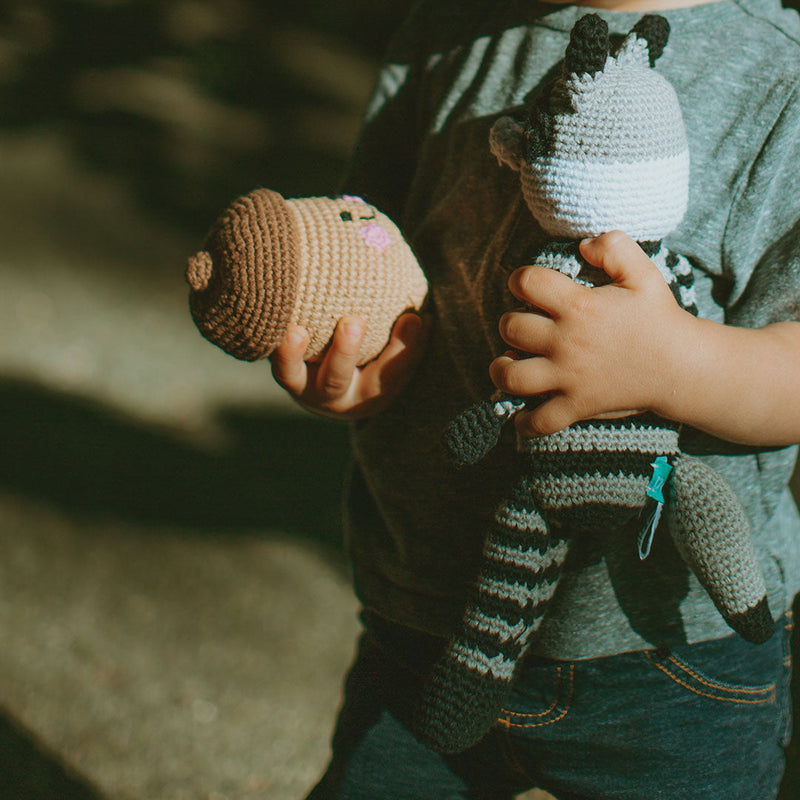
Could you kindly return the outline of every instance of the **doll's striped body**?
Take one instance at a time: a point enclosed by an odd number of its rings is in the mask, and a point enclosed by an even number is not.
[[[673,543],[732,628],[751,641],[764,641],[774,630],[748,520],[736,496],[717,473],[700,460],[680,452],[678,425],[650,414],[614,421],[585,421],[550,436],[518,441],[521,462],[518,480],[494,516],[484,544],[484,559],[462,622],[434,668],[418,706],[416,729],[420,739],[437,751],[458,752],[477,742],[493,725],[510,690],[514,674],[549,606],[569,555],[572,536],[631,528],[631,548],[641,550],[642,531],[654,532],[663,502]],[[679,100],[673,87],[652,68],[667,44],[670,26],[661,15],[644,15],[615,49],[605,20],[590,13],[574,24],[561,73],[525,108],[525,118],[501,117],[491,126],[490,147],[499,162],[519,173],[521,194],[535,221],[553,241],[528,262],[556,270],[591,288],[609,282],[609,276],[580,259],[578,242],[618,228],[641,244],[684,309],[697,314],[691,264],[659,243],[681,223],[689,198],[689,151]],[[446,444],[456,464],[476,463],[496,444],[506,420],[538,399],[502,396],[478,403],[457,417],[445,433]],[[666,461],[672,469],[666,497],[652,495],[651,474]]]
[[[569,552],[571,537],[587,531],[598,534],[629,529],[632,550],[652,522],[649,513],[654,503],[647,497],[656,459],[665,459],[674,469],[672,481],[671,533],[676,546],[731,626],[752,641],[762,641],[772,633],[773,623],[766,601],[766,591],[751,540],[749,523],[732,491],[715,471],[679,450],[679,424],[649,413],[619,419],[581,421],[557,433],[537,438],[517,438],[521,475],[508,497],[496,511],[485,540],[482,566],[460,628],[433,673],[416,721],[420,738],[435,749],[454,753],[476,742],[494,723],[509,692],[515,672],[543,618],[557,588]],[[447,436],[450,449],[460,463],[477,461],[492,447],[504,422],[532,401],[503,395],[475,406],[460,415]],[[697,313],[689,263],[656,244],[647,248],[683,308]],[[603,274],[586,267],[576,256],[577,250],[560,244],[537,255],[536,262],[558,270],[589,286],[605,282]]]
[[[654,459],[659,456],[675,457],[678,453],[678,426],[650,414],[617,420],[581,422],[555,434],[534,439],[518,438],[517,448],[521,456],[521,477],[511,493],[496,511],[484,544],[483,566],[466,611],[461,632],[452,640],[447,654],[433,674],[427,701],[421,709],[421,736],[436,749],[457,750],[469,744],[493,722],[510,687],[514,671],[539,625],[557,586],[568,553],[571,531],[588,530],[600,532],[630,524],[643,506]],[[478,461],[494,444],[503,424],[531,400],[502,396],[464,411],[450,432],[448,446],[458,463]],[[557,242],[545,247],[532,262],[557,270],[586,285],[595,286],[609,282],[605,274],[582,261],[576,242]],[[696,312],[690,265],[656,243],[646,246],[680,303]]]
[[[659,270],[679,304],[692,314],[697,315],[697,309],[693,274],[691,264],[685,257],[670,250],[660,241],[639,241],[639,245]],[[579,283],[590,286],[598,286],[608,283],[610,279],[604,272],[588,264],[580,254],[578,241],[554,241],[546,245],[531,258],[531,263],[561,272]]]
[[[655,459],[662,455],[672,462],[680,456],[677,425],[648,414],[619,420],[603,420],[578,423],[565,430],[549,436],[521,441],[523,474],[512,493],[495,514],[483,553],[484,565],[467,618],[467,626],[478,632],[472,646],[459,645],[459,651],[474,662],[474,666],[494,660],[491,671],[509,675],[523,647],[536,629],[556,586],[568,551],[571,532],[588,531],[598,534],[619,530],[635,523],[644,505]],[[496,657],[503,654],[508,647],[509,661],[502,667]],[[525,631],[519,626],[523,618]]]
[[[629,526],[644,508],[655,459],[662,456],[672,463],[679,457],[678,425],[650,413],[621,419],[584,421],[548,436],[518,439],[517,448],[522,457],[522,476],[506,502],[496,511],[484,550],[484,566],[465,620],[474,642],[457,644],[460,659],[474,669],[510,676],[519,656],[538,625],[555,590],[568,550],[569,532],[590,530],[599,534]],[[656,242],[644,244],[680,304],[692,313],[697,314],[691,268],[687,261]],[[579,256],[576,242],[549,244],[535,258],[533,263],[555,269],[586,285],[595,286],[608,282],[604,273],[587,265]],[[497,399],[493,411],[504,419],[526,406],[521,397]]]

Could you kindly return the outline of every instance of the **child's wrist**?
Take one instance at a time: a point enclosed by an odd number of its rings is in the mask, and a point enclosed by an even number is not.
[[[657,382],[658,391],[649,408],[662,417],[680,422],[689,422],[697,405],[698,393],[702,395],[702,382],[708,374],[708,359],[713,357],[708,346],[707,327],[714,324],[681,310],[675,325],[671,328],[667,346],[660,354],[652,369],[661,377]]]

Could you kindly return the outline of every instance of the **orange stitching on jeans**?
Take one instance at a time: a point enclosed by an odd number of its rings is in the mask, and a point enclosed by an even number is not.
[[[685,664],[673,656],[670,656],[669,661],[708,688],[725,692],[734,692],[742,694],[762,694],[775,691],[775,683],[767,684],[761,687],[736,687],[714,682],[697,672],[691,669]]]
[[[772,684],[760,692],[769,691],[770,695],[759,699],[746,699],[716,695],[701,691],[697,688],[682,680],[652,658],[648,652],[644,653],[654,666],[666,674],[670,679],[692,692],[707,698],[724,702],[732,702],[742,704],[761,704],[775,701],[775,684]]]
[[[532,723],[514,723],[508,718],[499,718],[497,723],[507,729],[514,728],[522,729],[547,726],[563,719],[570,710],[573,697],[574,687],[574,665],[570,663],[569,670],[569,685],[566,705],[557,716],[544,722]],[[557,706],[557,702],[560,696],[561,678],[561,667],[558,667],[558,683],[556,693],[556,698],[551,706],[547,711],[534,714],[526,714],[514,712],[504,709],[503,713],[518,718],[527,719],[538,718],[546,715],[552,712]]]
[[[560,690],[562,679],[561,672],[562,668],[560,667],[556,667],[557,675],[557,682],[556,695],[551,705],[547,710],[533,714],[525,714],[508,710],[509,709],[502,709],[502,713],[515,716],[515,717],[532,718],[542,717],[551,713],[556,708],[560,694]]]
[[[790,638],[793,634],[794,625],[793,618],[793,610],[791,609],[785,613],[786,621],[784,628],[788,633],[788,637],[783,641],[784,659],[783,664],[785,668],[790,668],[792,665],[793,658],[791,650],[791,643]]]

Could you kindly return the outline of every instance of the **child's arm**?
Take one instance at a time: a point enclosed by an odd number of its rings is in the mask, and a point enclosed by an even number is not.
[[[410,312],[400,317],[393,329],[389,342],[377,358],[360,368],[355,366],[365,331],[365,322],[358,317],[346,318],[340,321],[335,331],[330,347],[321,361],[314,363],[303,361],[308,343],[308,334],[300,327],[290,328],[284,340],[270,357],[274,379],[301,405],[308,410],[326,416],[343,419],[354,419],[368,416],[386,408],[405,385],[424,350],[426,327],[422,318]]]
[[[516,415],[518,428],[527,435],[551,433],[584,418],[648,409],[731,442],[767,446],[800,443],[800,322],[782,322],[755,329],[738,328],[694,317],[678,306],[662,277],[634,241],[617,231],[583,243],[580,249],[589,262],[604,269],[615,281],[606,287],[589,289],[554,271],[533,266],[521,269],[512,274],[509,285],[517,299],[543,310],[544,314],[510,312],[501,319],[500,332],[507,344],[539,358],[518,360],[503,355],[491,364],[491,377],[499,389],[524,396],[551,392],[553,397],[534,410]]]

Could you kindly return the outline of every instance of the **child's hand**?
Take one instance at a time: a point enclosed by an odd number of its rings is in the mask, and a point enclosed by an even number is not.
[[[308,334],[300,327],[290,328],[284,340],[270,357],[274,379],[301,405],[312,412],[338,418],[353,419],[368,416],[387,407],[405,385],[424,350],[426,327],[422,318],[414,313],[402,315],[395,324],[386,347],[377,358],[360,368],[356,366],[359,351],[365,332],[365,322],[357,317],[343,318],[338,324],[330,346],[321,361],[309,363],[303,360],[308,341]]]
[[[528,396],[547,393],[552,396],[534,410],[516,415],[517,427],[523,435],[534,436],[556,432],[580,420],[604,416],[622,416],[646,409],[657,410],[661,395],[671,391],[668,368],[679,355],[680,342],[685,342],[694,317],[679,307],[660,272],[634,241],[618,230],[580,244],[583,256],[592,264],[605,270],[614,283],[595,288],[586,287],[551,269],[533,266],[515,270],[508,283],[512,293],[520,300],[542,312],[516,311],[505,314],[500,321],[500,334],[511,347],[537,357],[516,359],[509,354],[496,359],[489,369],[495,386],[514,395]]]

